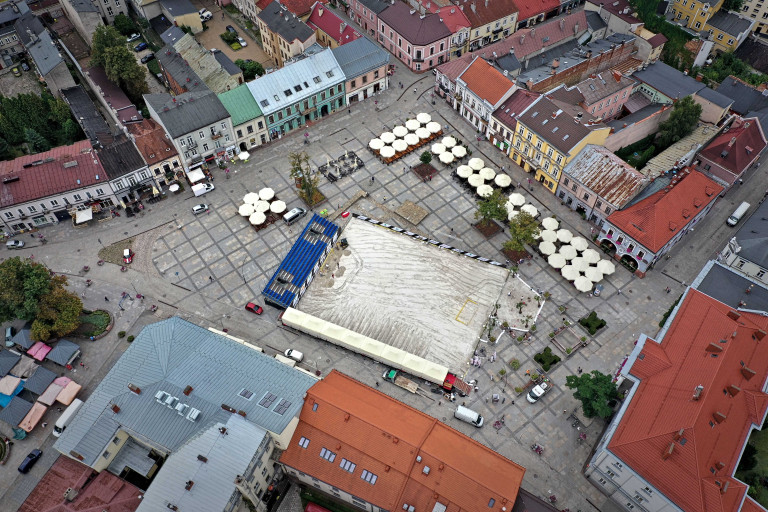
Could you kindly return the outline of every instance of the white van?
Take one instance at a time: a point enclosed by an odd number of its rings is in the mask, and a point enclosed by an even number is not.
[[[471,424],[476,427],[482,427],[484,420],[482,416],[478,413],[466,407],[462,406],[458,406],[453,416],[458,419],[466,422]]]
[[[79,399],[75,399],[62,414],[56,422],[54,426],[53,433],[54,437],[60,437],[81,407],[84,403]]]
[[[291,210],[285,214],[283,218],[286,224],[290,225],[297,221],[306,215],[306,211],[304,208],[296,207]]]
[[[732,215],[727,219],[726,223],[730,226],[735,226],[747,212],[750,206],[750,204],[746,202],[742,202]]]

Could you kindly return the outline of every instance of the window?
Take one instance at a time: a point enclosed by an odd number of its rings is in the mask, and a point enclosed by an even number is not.
[[[334,462],[336,455],[335,453],[328,450],[324,447],[323,446],[320,453],[320,457],[330,462]]]
[[[599,208],[598,209],[602,207],[602,203],[599,199],[597,202],[596,200],[595,208]]]
[[[493,508],[493,507],[495,503],[495,499],[491,498],[488,503],[488,508]]]
[[[765,274],[766,271],[765,270],[761,270],[757,272],[756,276],[758,279],[762,279]]]
[[[558,155],[556,159],[557,164],[560,164],[561,163],[563,158],[562,155]]]
[[[318,403],[314,403],[312,407],[312,411],[315,412],[317,411],[318,407]]]
[[[209,149],[209,147],[207,143],[204,143],[202,147],[203,151],[208,151]]]
[[[552,148],[548,148],[547,152],[547,156],[551,158],[553,154],[553,152]]]
[[[631,243],[630,242],[627,249],[629,253],[632,253],[634,251],[635,247],[635,245]]]
[[[281,399],[277,406],[275,407],[274,412],[281,415],[284,415],[286,411],[291,407],[292,402],[289,401],[285,399]]]
[[[103,458],[108,459],[110,457],[111,453],[108,451],[106,451],[102,454]]]
[[[242,131],[243,130],[237,130],[236,133],[238,138],[241,138],[243,136]]]
[[[73,194],[73,197],[75,201],[81,201],[82,199],[81,195],[79,194]]]
[[[723,38],[723,34],[718,34],[717,39],[718,40],[722,40]]]
[[[746,262],[742,259],[740,259],[737,264],[737,268],[741,269],[742,268],[743,268]]]
[[[111,6],[108,6],[107,8],[107,12],[108,16],[113,16],[113,10]]]
[[[729,45],[733,45],[734,43],[734,39],[729,39],[728,42]]]
[[[277,398],[278,397],[270,392],[267,392],[264,397],[260,400],[259,405],[263,407],[268,408],[276,401]]]
[[[29,212],[34,214],[35,213],[37,212],[36,208],[33,206],[28,206],[28,208]]]
[[[346,459],[342,458],[340,465],[341,468],[348,472],[353,473],[355,468],[356,468],[356,464],[352,463]]]
[[[612,210],[610,207],[606,207],[605,210],[606,215],[610,214]]]
[[[310,442],[310,440],[305,437],[301,437],[298,443],[301,448],[307,449],[308,446]]]
[[[205,138],[205,135],[203,131],[199,131],[199,138],[201,139]]]
[[[583,200],[586,201],[588,201],[590,196],[588,195],[590,194],[586,193],[583,196]]]
[[[371,484],[375,484],[378,476],[366,470],[363,470],[360,478]]]
[[[619,236],[617,239],[617,243],[620,244],[622,244],[624,240],[623,236]]]
[[[637,256],[638,258],[643,259],[644,255],[645,255],[644,251],[639,251],[637,254]]]
[[[564,186],[568,186],[570,182],[571,181],[567,178],[565,178],[564,181]]]
[[[351,87],[354,88],[356,87],[356,80],[352,80],[351,83]]]
[[[577,188],[578,187],[576,183],[574,183],[571,188],[573,192],[576,192]]]

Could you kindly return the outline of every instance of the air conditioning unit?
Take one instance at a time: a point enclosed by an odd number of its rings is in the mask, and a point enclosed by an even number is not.
[[[156,401],[162,405],[163,405],[165,401],[169,396],[170,395],[166,392],[162,391],[158,391],[155,395],[155,397]]]
[[[180,403],[175,406],[175,409],[179,415],[184,416],[189,408],[189,404]]]
[[[178,398],[168,395],[163,404],[172,409],[175,408],[175,407],[178,402]]]

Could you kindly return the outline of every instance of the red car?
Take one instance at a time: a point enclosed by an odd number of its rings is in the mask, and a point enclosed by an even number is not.
[[[258,315],[262,314],[264,309],[260,306],[252,302],[250,302],[246,304],[245,309],[249,311]]]
[[[123,260],[125,264],[130,264],[134,255],[134,253],[129,249],[125,249],[123,255]]]

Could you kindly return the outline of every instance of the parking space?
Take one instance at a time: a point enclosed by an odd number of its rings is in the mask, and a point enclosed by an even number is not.
[[[206,48],[222,50],[233,62],[238,59],[251,59],[260,63],[266,68],[273,66],[273,62],[263,50],[243,28],[222,8],[212,3],[193,2],[198,9],[205,7],[213,14],[213,18],[205,24],[206,30],[196,35],[197,40]],[[231,49],[219,36],[226,31],[227,24],[231,26],[247,41],[247,46],[236,51]]]
[[[0,72],[0,94],[6,97],[10,97],[22,94],[34,93],[40,95],[41,93],[41,88],[36,78],[35,70],[23,71],[20,64],[15,65],[5,69]],[[11,69],[17,67],[22,76],[15,76]]]

